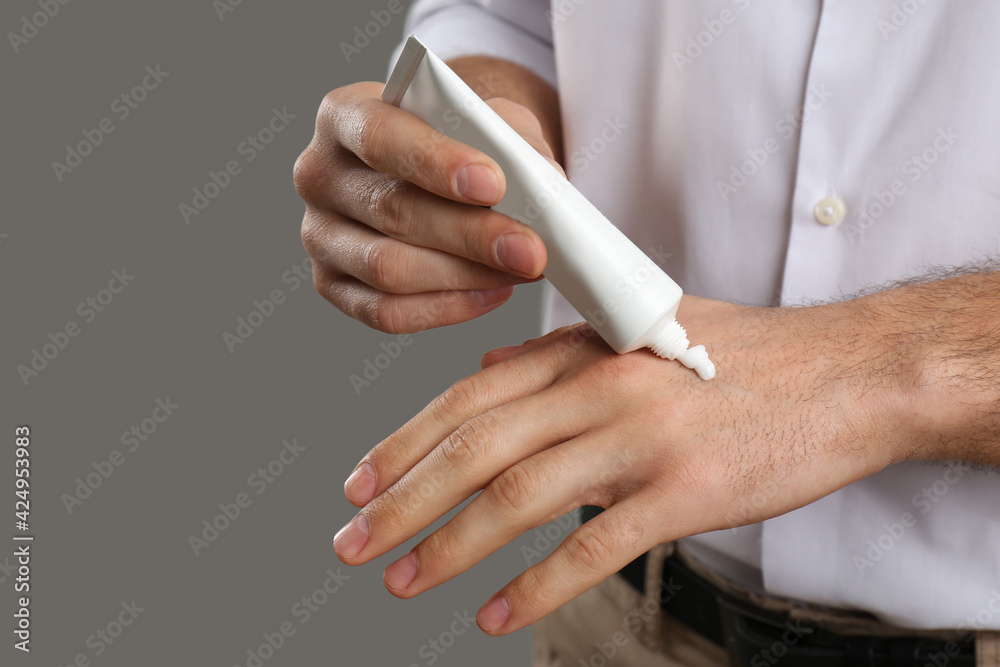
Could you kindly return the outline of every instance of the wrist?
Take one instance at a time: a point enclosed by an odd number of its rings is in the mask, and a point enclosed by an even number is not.
[[[917,380],[922,371],[916,361],[919,357],[908,353],[890,333],[892,317],[885,312],[883,304],[875,296],[809,307],[813,336],[828,362],[819,367],[828,387],[833,387],[834,394],[829,404],[836,405],[842,402],[848,406],[847,417],[853,421],[849,429],[850,441],[842,443],[845,454],[854,453],[864,458],[869,472],[874,472],[896,462],[919,457],[916,450],[917,440],[913,431],[915,414],[923,397]]]
[[[878,293],[852,301],[864,323],[867,385],[884,416],[886,442],[893,448],[896,460],[982,460],[983,453],[976,440],[992,427],[995,431],[1000,392],[996,383],[982,380],[981,352],[970,343],[975,339],[973,321],[962,321],[970,315],[960,311],[968,304],[951,302],[950,292],[943,290],[933,295],[925,294],[927,285],[915,285]]]

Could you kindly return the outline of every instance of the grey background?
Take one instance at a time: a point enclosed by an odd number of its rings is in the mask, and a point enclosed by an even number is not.
[[[348,381],[394,337],[368,329],[334,309],[316,294],[310,282],[295,285],[286,272],[306,257],[298,235],[303,207],[292,186],[292,165],[311,137],[318,102],[332,88],[363,80],[384,80],[389,55],[403,34],[400,14],[349,64],[339,48],[387,2],[243,2],[220,19],[211,2],[135,2],[67,3],[16,54],[7,37],[3,43],[4,213],[0,228],[0,276],[3,297],[1,495],[10,512],[0,562],[13,553],[13,426],[26,423],[32,430],[32,653],[13,650],[14,577],[2,575],[4,665],[69,665],[81,653],[94,665],[246,665],[248,651],[289,620],[296,631],[265,665],[430,665],[432,654],[419,649],[450,627],[454,611],[474,613],[496,590],[527,567],[520,548],[540,535],[532,532],[463,575],[411,601],[396,600],[382,586],[382,570],[420,538],[358,569],[342,565],[332,550],[332,536],[356,511],[343,497],[342,484],[361,456],[453,382],[477,370],[481,352],[537,335],[540,285],[522,287],[509,304],[476,322],[420,334],[360,397]],[[528,665],[529,633],[491,639],[474,626],[432,662],[439,665]],[[177,208],[234,158],[243,171],[187,225]],[[197,558],[187,540],[242,491],[252,502]],[[107,116],[116,127],[60,184],[51,165]],[[276,288],[287,300],[231,354],[222,337]],[[72,320],[81,331],[26,387],[17,370]],[[297,600],[321,587],[328,567],[351,577],[305,625],[290,612]],[[116,449],[124,462],[70,515],[62,499]],[[238,144],[267,125],[275,107],[296,117],[252,163],[238,153]],[[111,108],[112,100],[139,84],[150,65],[170,74],[124,121]],[[306,450],[258,496],[247,480],[294,438]],[[133,453],[119,441],[123,433],[152,415],[158,397],[181,406]],[[134,601],[145,610],[99,657],[87,638],[116,619],[122,603]],[[100,292],[123,266],[135,279],[87,324],[77,305]],[[24,18],[40,11],[37,1],[15,0],[0,7],[3,34],[21,31]]]

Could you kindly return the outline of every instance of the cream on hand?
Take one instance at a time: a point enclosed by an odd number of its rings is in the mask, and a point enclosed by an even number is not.
[[[715,377],[715,368],[702,344],[691,348],[684,329],[674,318],[683,293],[680,287],[628,239],[556,169],[503,120],[441,60],[411,34],[382,92],[382,100],[412,113],[446,135],[474,147],[491,156],[501,166],[507,182],[504,198],[491,208],[533,227],[545,244],[549,255],[544,275],[617,353],[623,354],[647,346],[660,357],[678,360],[705,380]]]

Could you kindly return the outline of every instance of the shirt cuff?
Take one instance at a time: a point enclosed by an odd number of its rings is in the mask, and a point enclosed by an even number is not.
[[[479,55],[490,56],[514,62],[530,70],[552,85],[556,87],[556,75],[554,55],[551,43],[524,28],[474,5],[448,6],[426,14],[412,14],[408,18],[405,32],[414,34],[434,53],[443,60],[469,55]],[[391,59],[390,72],[402,49],[402,43],[396,49]]]

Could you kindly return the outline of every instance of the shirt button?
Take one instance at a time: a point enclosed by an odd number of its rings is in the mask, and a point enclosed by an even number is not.
[[[831,226],[837,224],[843,220],[845,212],[845,207],[842,201],[834,197],[827,197],[819,201],[814,208],[814,215],[816,220],[821,224]]]

